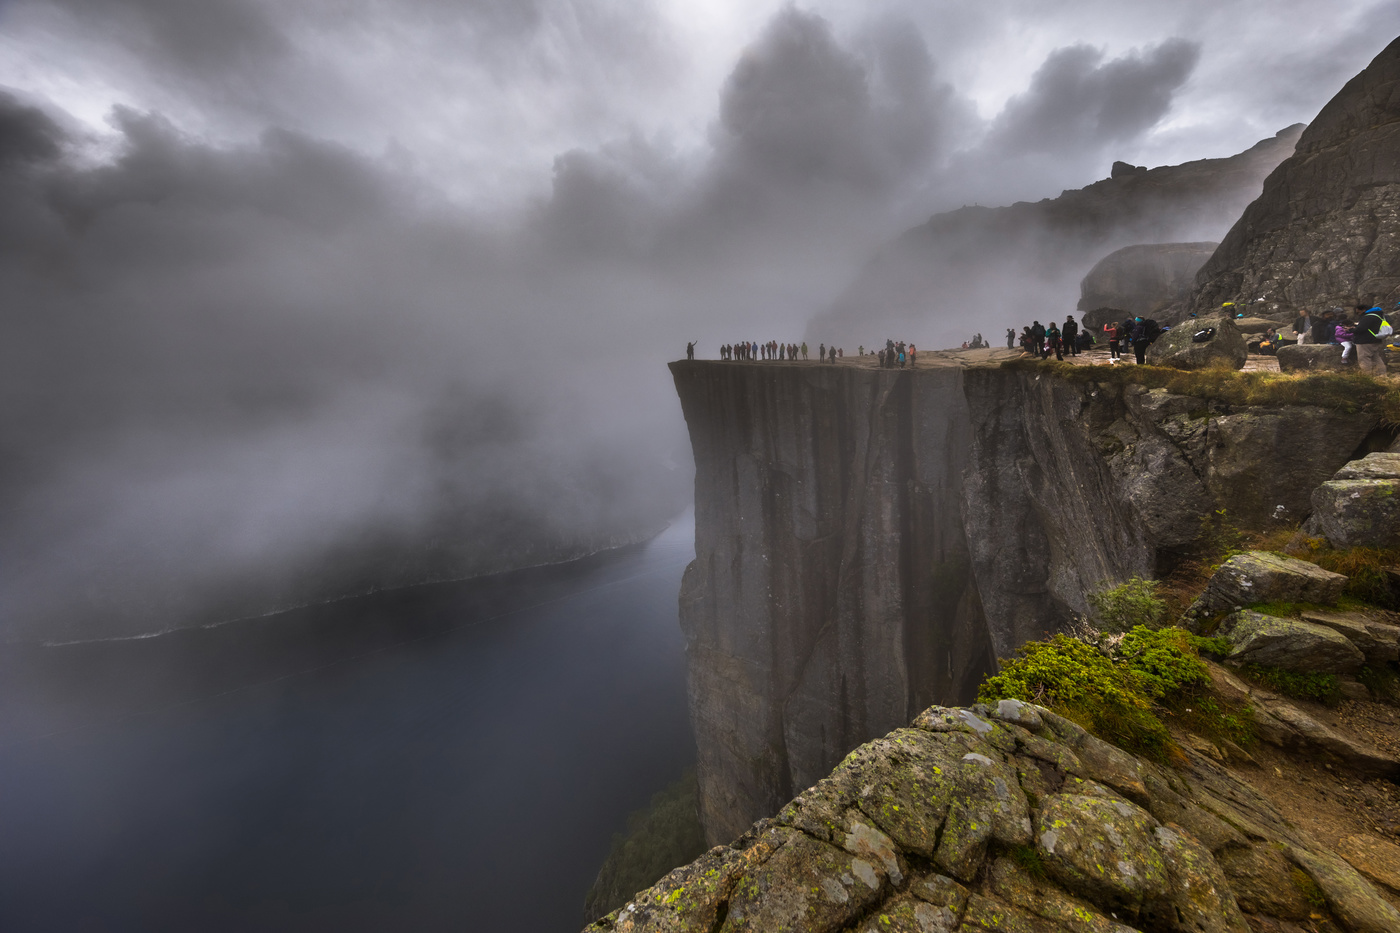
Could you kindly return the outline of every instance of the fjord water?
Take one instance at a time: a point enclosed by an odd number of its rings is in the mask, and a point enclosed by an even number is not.
[[[582,926],[582,899],[625,816],[694,762],[676,605],[681,574],[693,551],[693,516],[688,515],[648,544],[491,579],[414,587],[207,629],[136,640],[0,648],[0,931],[40,931],[575,930]]]

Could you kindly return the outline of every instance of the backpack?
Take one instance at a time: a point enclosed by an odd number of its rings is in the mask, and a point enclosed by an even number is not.
[[[1216,329],[1212,327],[1208,327],[1193,334],[1192,343],[1203,343],[1212,339],[1215,335]]]

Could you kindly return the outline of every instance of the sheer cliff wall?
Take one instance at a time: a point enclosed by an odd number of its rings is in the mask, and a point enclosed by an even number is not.
[[[711,844],[727,842],[829,772],[853,747],[903,725],[929,705],[968,702],[995,659],[1089,611],[1084,594],[1170,564],[1200,533],[1203,521],[1219,508],[1249,527],[1306,517],[1311,491],[1376,437],[1376,417],[1306,406],[1238,407],[1112,381],[1071,380],[1029,368],[948,365],[901,372],[844,364],[697,362],[671,363],[696,461],[696,557],[683,578],[679,615],[687,640],[690,703],[697,744],[702,818]]]

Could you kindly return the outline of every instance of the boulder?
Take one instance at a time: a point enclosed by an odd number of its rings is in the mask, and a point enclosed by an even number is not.
[[[1344,635],[1326,626],[1244,610],[1231,615],[1221,627],[1220,634],[1229,639],[1234,647],[1227,660],[1276,668],[1288,671],[1345,674],[1355,673],[1363,667],[1366,659],[1362,651]]]
[[[1200,596],[1187,611],[1182,623],[1198,633],[1218,616],[1254,604],[1278,602],[1297,602],[1331,606],[1341,594],[1348,577],[1325,570],[1313,563],[1263,551],[1252,551],[1230,557],[1215,573]]]
[[[1349,368],[1342,360],[1342,348],[1336,344],[1295,344],[1278,347],[1277,356],[1280,370],[1284,372],[1311,371],[1342,371]]]
[[[1277,325],[1273,320],[1256,317],[1248,317],[1244,318],[1236,318],[1233,323],[1242,334],[1251,335],[1263,334],[1274,329]]]
[[[1344,635],[1361,650],[1370,664],[1383,664],[1400,660],[1400,626],[1377,620],[1362,612],[1327,612],[1312,610],[1300,613],[1304,621],[1328,627]]]
[[[1181,302],[1188,297],[1196,274],[1218,245],[1212,241],[1137,245],[1122,247],[1099,260],[1081,282],[1081,296],[1077,309],[1084,314],[1084,324],[1097,330],[1107,323],[1138,315],[1158,317],[1172,303]]]
[[[1163,334],[1149,347],[1146,358],[1148,364],[1187,370],[1196,370],[1214,367],[1241,369],[1247,359],[1247,349],[1242,334],[1228,315],[1202,315],[1196,319],[1185,321]],[[1200,343],[1193,342],[1195,332],[1214,327],[1216,332],[1212,338]]]
[[[1332,479],[1320,485],[1312,494],[1313,513],[1308,528],[1321,533],[1334,547],[1343,548],[1362,546],[1385,548],[1400,546],[1400,453],[1380,452],[1347,464]]]
[[[1329,908],[1350,933],[1394,933],[1400,929],[1400,912],[1392,906],[1350,865],[1330,853],[1309,851],[1290,846],[1289,857],[1315,881],[1326,899]]]
[[[1097,903],[1114,905],[1133,914],[1167,894],[1170,879],[1163,855],[1153,835],[1159,824],[1148,812],[1127,801],[1093,796],[1060,794],[1050,797],[1042,806],[1036,828],[1037,845],[1049,873],[1069,891]]]

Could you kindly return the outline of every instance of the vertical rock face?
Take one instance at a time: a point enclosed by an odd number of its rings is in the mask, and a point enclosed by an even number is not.
[[[1196,310],[1218,307],[1223,301],[1268,297],[1292,308],[1314,308],[1376,301],[1393,302],[1400,297],[1400,41],[1394,41],[1328,103],[1299,139],[1295,153],[1270,173],[1261,196],[1250,205],[1197,276]]]
[[[671,364],[696,457],[696,560],[686,571],[681,594],[681,624],[687,636],[692,716],[697,736],[702,817],[712,843],[730,839],[826,773],[854,746],[904,723],[938,698],[969,698],[993,659],[970,568],[960,516],[961,475],[968,458],[968,417],[959,369],[915,373],[858,368],[679,362]]]

